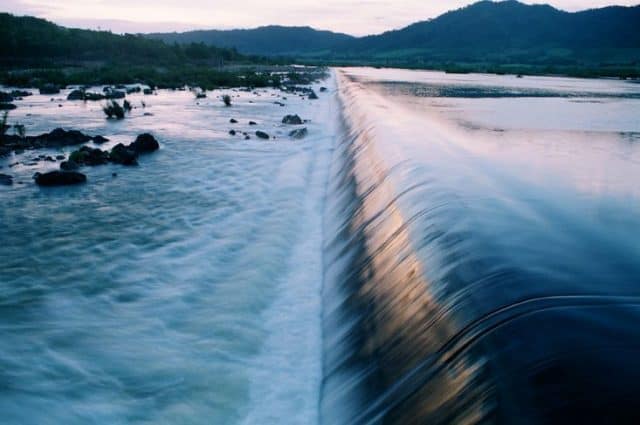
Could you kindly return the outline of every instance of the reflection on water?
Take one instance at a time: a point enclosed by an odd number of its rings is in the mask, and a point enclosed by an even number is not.
[[[640,389],[640,335],[635,324],[640,317],[640,238],[640,148],[632,136],[640,130],[640,86],[619,82],[542,78],[520,80],[488,76],[447,76],[438,73],[385,70],[351,69],[339,71],[345,130],[335,158],[328,218],[325,287],[325,378],[321,403],[323,423],[572,423],[637,423],[634,401]],[[509,91],[560,93],[549,98],[473,97],[441,98],[418,96],[411,90],[397,90],[402,80],[404,85],[426,84],[476,85],[480,95],[490,87],[508,87]],[[573,102],[561,92],[592,93],[593,103]],[[527,116],[511,119],[528,104],[532,105]]]

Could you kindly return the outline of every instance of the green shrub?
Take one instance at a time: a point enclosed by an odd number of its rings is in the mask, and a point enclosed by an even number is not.
[[[113,119],[111,118],[120,119],[125,119],[125,110],[116,100],[112,100],[102,107],[104,113],[106,114],[108,119]]]

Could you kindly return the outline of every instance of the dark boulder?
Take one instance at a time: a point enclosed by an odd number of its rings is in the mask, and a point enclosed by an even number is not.
[[[133,143],[128,147],[138,153],[145,153],[152,152],[159,149],[159,144],[152,134],[144,133],[139,135]]]
[[[238,123],[238,121],[236,120],[237,119],[231,118],[229,122],[233,124]]]
[[[258,125],[257,124],[257,123],[253,121],[249,121],[249,125],[252,126]]]
[[[18,107],[14,104],[10,103],[0,103],[0,110],[13,110],[17,108]]]
[[[305,127],[306,128],[301,128],[294,130],[289,133],[289,137],[293,138],[294,139],[301,139],[307,136],[308,132],[307,128]]]
[[[31,92],[23,90],[13,90],[11,93],[11,95],[15,98],[19,98],[31,96],[32,94]]]
[[[109,155],[107,152],[97,148],[92,148],[84,146],[78,150],[71,153],[69,157],[69,160],[79,165],[85,165],[90,166],[103,165],[108,163],[109,159]]]
[[[327,90],[327,88],[325,87],[320,87],[319,91],[322,92],[326,92]]]
[[[106,98],[109,99],[122,99],[126,97],[126,92],[118,90],[113,90],[106,92]]]
[[[77,89],[72,91],[71,91],[67,97],[67,100],[73,101],[80,100],[84,100],[85,98],[85,92],[82,90]]]
[[[87,179],[85,175],[81,173],[73,171],[53,171],[42,174],[37,172],[34,176],[36,184],[43,186],[59,186],[80,184],[85,183]]]
[[[57,85],[51,84],[45,84],[39,88],[39,91],[41,95],[47,95],[58,94],[60,93],[60,89]]]
[[[78,169],[79,167],[79,165],[73,161],[65,161],[60,163],[60,169],[64,171],[74,171]]]
[[[92,137],[84,134],[77,130],[71,130],[67,131],[61,128],[57,128],[49,133],[45,133],[31,138],[26,138],[31,141],[32,141],[33,147],[58,147],[75,145],[85,143],[92,140]]]
[[[319,99],[319,98],[315,92],[316,91],[311,90],[309,95],[308,98],[308,99],[313,100]]]
[[[109,141],[109,139],[104,137],[100,135],[96,135],[98,136],[93,137],[93,142],[97,144],[101,144]]]
[[[11,102],[14,100],[14,96],[12,96],[12,94],[5,92],[0,91],[0,102],[2,102],[6,103]]]
[[[137,158],[138,155],[136,151],[127,146],[126,146],[121,143],[113,147],[109,155],[109,159],[114,163],[129,166],[133,166],[138,165]]]
[[[57,155],[56,158],[58,160],[64,160],[67,158],[63,155]]]
[[[153,90],[150,88],[146,88],[143,90],[143,94],[146,95],[151,95],[153,94]]]
[[[13,184],[13,180],[12,176],[0,173],[0,185],[2,185],[9,186]]]
[[[256,131],[256,136],[261,139],[270,139],[270,136],[266,133],[262,131]]]
[[[236,135],[236,131],[232,129],[232,130],[229,131],[229,133],[230,135],[234,136]]]
[[[297,115],[287,115],[282,119],[282,123],[284,124],[293,125],[299,125],[303,124],[303,122],[301,118],[296,114]]]

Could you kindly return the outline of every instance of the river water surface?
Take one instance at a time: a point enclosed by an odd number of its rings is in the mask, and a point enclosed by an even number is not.
[[[161,150],[141,158],[139,167],[102,166],[83,169],[89,183],[73,188],[37,188],[30,175],[59,165],[40,161],[31,166],[33,156],[71,151],[28,152],[0,160],[0,172],[13,175],[15,184],[0,189],[0,422],[10,424],[306,424],[588,423],[604,418],[620,424],[633,417],[640,388],[640,144],[640,85],[625,81],[503,76],[355,68],[335,70],[318,102],[268,89],[251,92],[216,91],[197,101],[186,91],[159,91],[156,96],[129,95],[136,108],[123,122],[106,121],[97,103],[67,102],[62,96],[33,96],[19,102],[9,121],[24,124],[31,135],[61,127],[109,137],[108,147],[151,131],[160,141]],[[292,112],[308,120],[309,137],[290,141],[281,117]],[[231,128],[252,133],[262,129],[278,138],[267,141],[228,135]],[[235,106],[226,109],[216,96],[232,92]]]

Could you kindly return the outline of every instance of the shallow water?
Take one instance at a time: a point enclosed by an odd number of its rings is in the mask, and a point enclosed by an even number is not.
[[[157,96],[128,95],[137,109],[122,122],[107,122],[98,103],[69,102],[38,95],[24,99],[9,120],[25,124],[29,135],[62,127],[105,136],[112,140],[103,149],[119,142],[130,143],[140,132],[151,131],[160,141],[161,150],[141,158],[139,168],[108,165],[82,169],[88,176],[88,185],[65,188],[39,188],[31,182],[32,173],[59,165],[40,162],[37,166],[9,165],[38,155],[32,152],[2,161],[3,172],[15,175],[14,187],[0,187],[0,259],[0,411],[6,424],[85,423],[279,423],[285,415],[291,423],[316,423],[321,370],[320,309],[322,222],[328,155],[332,147],[330,94],[315,103],[271,90],[259,90],[258,94],[234,92],[234,106],[226,109],[218,98],[222,91],[211,92],[198,104],[190,92],[161,90]],[[295,142],[286,136],[291,127],[279,124],[286,113],[297,113],[308,120],[309,137]],[[250,132],[252,140],[227,135],[230,128]],[[264,142],[252,134],[259,129],[278,137]],[[286,102],[286,108],[272,104],[275,100]],[[230,125],[232,116],[241,123]]]

